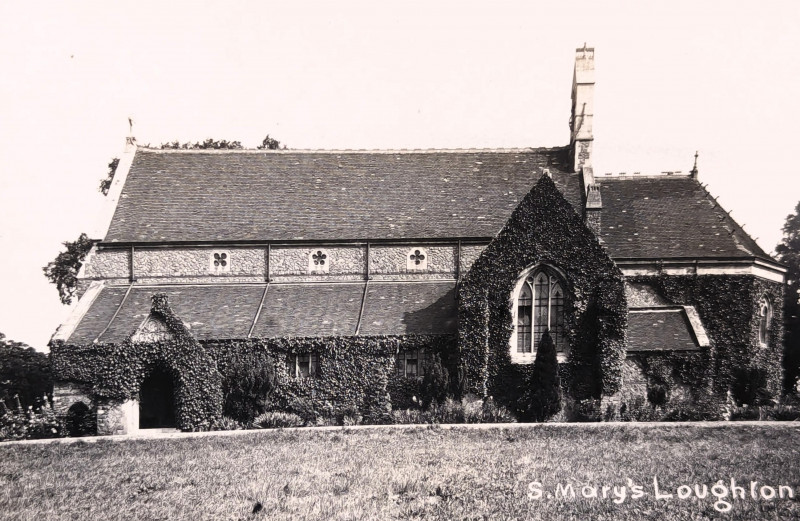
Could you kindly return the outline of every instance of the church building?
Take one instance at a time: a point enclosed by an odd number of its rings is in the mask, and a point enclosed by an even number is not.
[[[743,386],[756,386],[763,400],[780,394],[784,268],[762,250],[717,202],[698,179],[698,170],[652,174],[607,174],[593,171],[594,48],[576,49],[569,145],[551,148],[424,150],[164,150],[138,146],[130,137],[108,195],[109,209],[104,230],[87,256],[78,277],[78,305],[51,339],[55,405],[62,414],[81,408],[92,411],[100,434],[131,433],[146,427],[209,428],[220,418],[227,384],[236,360],[267,359],[274,363],[280,388],[276,402],[289,411],[309,403],[331,416],[353,408],[367,421],[383,422],[412,392],[434,354],[449,371],[453,395],[471,393],[513,405],[547,330],[556,347],[563,393],[570,400],[621,404],[651,399],[692,400],[701,395],[723,397]]]

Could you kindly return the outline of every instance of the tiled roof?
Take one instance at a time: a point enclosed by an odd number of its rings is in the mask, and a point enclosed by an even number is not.
[[[403,284],[376,282],[370,283],[360,330],[360,335],[400,335],[409,333],[422,334],[448,334],[456,332],[457,316],[455,296],[455,282],[429,283],[409,283]]]
[[[579,175],[566,172],[567,149],[550,149],[368,152],[237,151],[168,151],[137,149],[105,242],[351,240],[417,238],[492,237],[498,233],[519,202],[533,187],[545,168],[549,169],[557,186],[577,209],[581,204]]]
[[[580,175],[568,172],[567,148],[496,150],[399,151],[185,151],[137,149],[106,238],[105,243],[382,240],[401,239],[493,238],[546,169],[569,202],[580,212],[582,203]],[[694,178],[679,175],[654,177],[597,177],[602,198],[601,237],[612,258],[682,258],[757,257],[769,258]]]
[[[647,351],[698,350],[699,347],[691,331],[692,327],[683,308],[676,309],[642,310],[631,310],[628,316],[628,351]]]
[[[271,284],[255,329],[253,333],[253,337],[274,337],[285,336],[296,337],[319,336],[339,336],[354,335],[356,328],[364,291],[364,283],[346,284],[308,284],[286,285]]]
[[[135,286],[127,293],[127,287],[113,286],[103,288],[68,340],[72,344],[85,344],[93,342],[118,343],[128,338],[150,314],[152,294],[164,292],[175,315],[182,320],[197,339],[246,339],[258,312],[258,318],[252,336],[264,338],[283,336],[297,337],[314,336],[346,336],[355,334],[362,305],[365,283],[304,283],[300,284],[270,284],[265,297],[263,284],[186,285],[164,286]],[[359,335],[445,334],[455,332],[456,310],[453,282],[370,282]]]
[[[686,257],[693,258],[716,257],[769,257],[730,217],[695,179],[681,176],[665,177],[654,178],[598,178],[602,197],[601,226],[601,237],[613,258],[665,258]]]

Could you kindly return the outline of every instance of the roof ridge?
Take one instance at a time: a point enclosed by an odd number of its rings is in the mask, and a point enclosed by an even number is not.
[[[255,153],[278,154],[357,154],[361,153],[378,154],[447,153],[530,153],[549,151],[559,151],[569,148],[565,146],[553,147],[494,148],[429,148],[373,149],[282,149],[278,150],[245,148],[241,149],[167,149],[139,146],[138,150],[150,152],[170,154],[175,153],[228,154]]]

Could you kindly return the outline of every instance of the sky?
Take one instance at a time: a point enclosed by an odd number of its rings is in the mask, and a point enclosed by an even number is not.
[[[2,2],[0,14],[0,333],[46,352],[50,336],[70,312],[41,271],[62,249],[61,243],[93,229],[104,199],[97,189],[111,159],[120,155],[133,118],[133,133],[140,144],[215,139],[239,140],[247,147],[256,147],[267,133],[292,148],[494,148],[567,145],[574,50],[585,43],[595,48],[594,173],[689,171],[698,150],[700,179],[768,253],[780,242],[782,225],[800,200],[800,173],[793,160],[800,141],[800,58],[800,2],[559,2],[414,2],[220,2]]]

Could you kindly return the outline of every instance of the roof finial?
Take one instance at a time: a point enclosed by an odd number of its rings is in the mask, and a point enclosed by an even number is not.
[[[699,153],[697,150],[694,156],[695,159],[693,168],[690,173],[693,179],[697,179],[698,175],[697,161],[698,159]]]
[[[129,115],[128,119],[129,125],[129,136],[132,137],[133,137],[132,129],[133,125],[133,121],[131,117]]]

